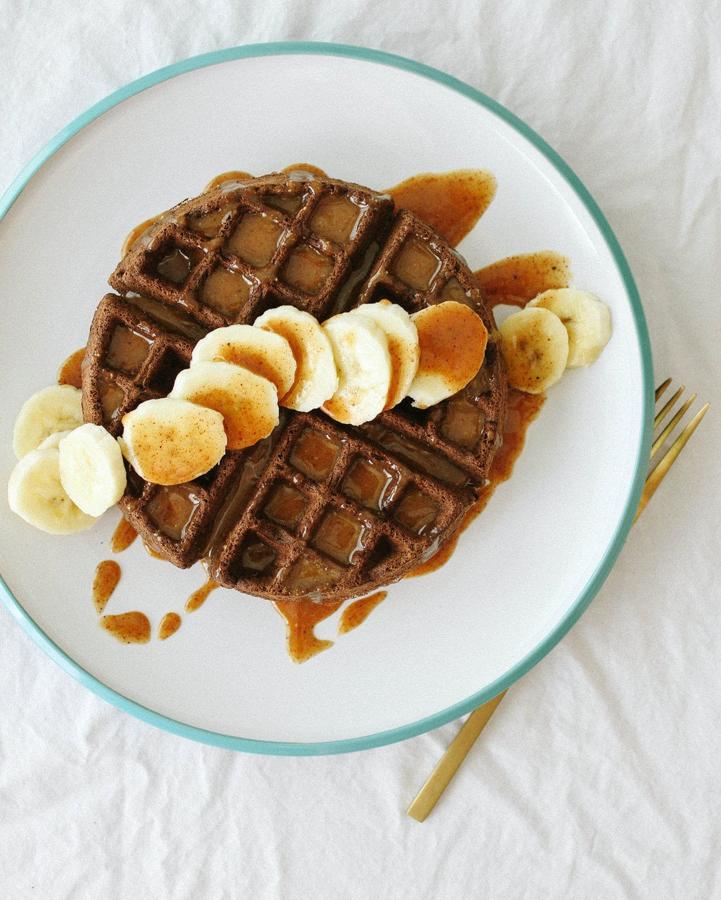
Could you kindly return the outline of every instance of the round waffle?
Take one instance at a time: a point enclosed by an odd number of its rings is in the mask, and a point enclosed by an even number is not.
[[[135,239],[109,280],[117,293],[104,296],[93,318],[83,372],[84,417],[119,434],[122,416],[143,400],[168,394],[177,373],[188,365],[194,344],[210,329],[236,322],[251,323],[266,309],[288,303],[322,319],[356,305],[386,298],[412,311],[449,299],[466,303],[479,313],[491,334],[482,368],[466,389],[426,411],[414,410],[407,401],[361,427],[341,426],[321,412],[304,413],[282,410],[280,424],[269,438],[246,451],[227,454],[211,472],[188,484],[166,487],[145,483],[131,470],[122,510],[153,552],[184,568],[204,559],[211,576],[224,586],[276,600],[309,598],[323,603],[364,593],[395,580],[433,553],[452,533],[483,487],[502,429],[507,389],[502,362],[494,339],[493,322],[467,264],[452,247],[409,211],[396,209],[390,196],[301,170],[227,182],[164,213]]]

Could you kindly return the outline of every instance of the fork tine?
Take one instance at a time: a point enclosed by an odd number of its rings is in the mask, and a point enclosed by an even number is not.
[[[663,479],[679,455],[709,409],[710,404],[706,403],[696,414],[680,434],[655,468],[646,479],[638,509],[634,518],[634,523],[643,511]]]
[[[663,382],[655,389],[655,401],[657,402],[662,395],[665,391],[667,387],[671,384],[672,379],[669,377]]]
[[[693,394],[682,406],[652,444],[650,455],[650,459],[653,459],[655,455],[678,423],[688,410],[695,400],[697,395]]]
[[[656,415],[654,421],[654,428],[657,428],[663,421],[676,402],[682,394],[686,387],[682,385],[664,406]]]

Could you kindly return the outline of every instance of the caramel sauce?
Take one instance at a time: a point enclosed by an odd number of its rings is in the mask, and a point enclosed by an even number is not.
[[[105,376],[100,376],[98,385],[101,393],[100,397],[104,423],[110,423],[117,414],[125,400],[125,394],[121,388]]]
[[[123,242],[121,248],[121,258],[125,256],[135,245],[140,243],[144,239],[149,239],[153,230],[165,220],[166,214],[165,212],[156,215],[145,220],[136,226],[128,233]]]
[[[122,371],[130,375],[134,375],[138,372],[149,353],[152,345],[152,339],[143,334],[119,324],[114,330],[107,350],[106,359],[107,365],[114,369]]]
[[[242,258],[246,262],[255,267],[262,267],[268,264],[273,256],[283,236],[283,229],[264,213],[247,212],[243,216],[227,242],[227,249]]]
[[[181,285],[185,283],[193,267],[198,262],[199,257],[190,250],[185,251],[175,247],[157,262],[156,269],[158,276],[175,285]]]
[[[495,454],[489,475],[489,483],[482,491],[477,501],[466,513],[456,532],[427,560],[414,567],[406,574],[406,578],[428,574],[435,571],[444,565],[454,553],[460,536],[484,509],[490,500],[497,486],[510,478],[515,462],[523,448],[528,427],[537,416],[545,400],[545,396],[528,394],[509,388],[505,426],[503,433],[503,444]]]
[[[233,343],[229,341],[219,347],[214,357],[214,361],[228,362],[249,370],[253,373],[272,382],[278,391],[279,398],[283,398],[282,387],[293,379],[288,379],[288,369],[279,367],[274,356],[270,357],[266,347],[244,346],[241,342]]]
[[[185,604],[185,611],[189,613],[193,612],[200,608],[205,602],[210,594],[221,585],[211,579],[210,578],[207,582],[189,596]]]
[[[339,562],[345,564],[353,564],[357,553],[361,552],[364,547],[365,526],[354,518],[332,509],[326,514],[317,530],[313,539],[314,546],[326,553]]]
[[[212,271],[205,281],[202,288],[202,298],[203,302],[230,318],[236,317],[249,298],[252,284],[251,280],[240,272],[232,271],[219,266]]]
[[[167,560],[165,556],[157,551],[153,548],[144,540],[142,540],[143,546],[147,554],[152,558],[162,560]]]
[[[333,267],[332,259],[319,252],[309,245],[300,243],[290,253],[281,272],[281,276],[287,283],[309,295],[317,294],[332,271]]]
[[[307,173],[322,178],[327,177],[327,173],[317,166],[307,163],[294,163],[283,168],[279,171],[286,174],[293,174],[294,172]]]
[[[315,481],[323,481],[329,475],[336,460],[340,447],[328,437],[313,429],[305,429],[296,441],[291,452],[290,461],[293,466]]]
[[[117,585],[121,576],[121,569],[117,562],[110,560],[100,561],[95,571],[92,589],[92,593],[93,601],[97,614],[101,615]]]
[[[568,287],[571,276],[569,260],[561,254],[551,251],[537,252],[512,256],[502,259],[474,272],[474,278],[482,290],[489,307],[503,304],[522,307],[540,293],[547,290]]]
[[[151,636],[151,627],[149,619],[144,613],[137,611],[132,611],[116,615],[105,615],[100,620],[101,626],[118,640],[124,643],[148,643]]]
[[[395,497],[407,481],[407,474],[398,466],[392,466],[361,458],[357,458],[348,471],[343,481],[342,490],[346,496],[356,500],[364,506],[373,510],[383,510]]]
[[[133,526],[122,516],[111,538],[111,551],[117,554],[122,552],[130,547],[137,537],[137,532]]]
[[[408,286],[417,290],[426,290],[431,289],[434,279],[441,269],[442,261],[428,246],[418,239],[412,237],[407,239],[392,264],[392,271]]]
[[[80,389],[82,386],[82,364],[85,357],[86,348],[84,347],[75,351],[67,357],[61,366],[58,372],[57,379],[58,384],[63,385],[69,385]]]
[[[407,209],[429,224],[454,247],[473,229],[492,201],[496,191],[496,179],[490,172],[476,169],[460,169],[444,173],[423,173],[405,180],[386,191],[393,199],[397,207]]]
[[[330,195],[321,199],[310,220],[310,230],[320,236],[341,245],[345,243],[357,233],[358,225],[368,205],[355,202],[347,197],[340,195]]]
[[[158,628],[158,640],[165,640],[177,632],[182,623],[181,616],[175,612],[168,612],[163,617]]]
[[[287,484],[281,483],[275,487],[269,499],[264,508],[264,514],[277,523],[289,528],[294,528],[307,506],[308,500],[304,494]]]
[[[178,485],[158,486],[152,499],[148,502],[146,510],[148,516],[161,532],[177,542],[184,538],[193,516],[201,501],[200,496],[193,490],[192,486],[180,484]]]
[[[364,622],[370,614],[387,596],[387,591],[381,590],[370,595],[359,599],[350,604],[343,612],[341,618],[338,628],[338,634],[344,634],[356,628]]]
[[[333,641],[317,638],[314,632],[314,628],[318,623],[332,615],[344,601],[340,600],[329,604],[320,604],[309,600],[291,601],[279,601],[273,601],[274,606],[286,622],[287,628],[287,649],[292,660],[297,663],[302,663],[319,653],[333,646]]]
[[[229,170],[218,175],[209,181],[203,189],[203,193],[207,192],[216,188],[221,187],[228,183],[237,182],[243,182],[252,179],[254,176],[247,172],[236,170]]]
[[[464,387],[478,371],[483,361],[488,333],[480,317],[467,306],[455,301],[448,301],[422,310],[414,319],[417,328],[420,347],[419,374],[435,376],[448,386],[454,393]]]

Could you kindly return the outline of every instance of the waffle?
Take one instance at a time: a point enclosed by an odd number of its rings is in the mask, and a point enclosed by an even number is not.
[[[391,199],[356,185],[298,171],[227,184],[173,208],[138,237],[111,276],[110,285],[122,295],[106,294],[95,313],[83,373],[84,416],[118,434],[122,416],[143,400],[167,393],[177,372],[187,365],[194,343],[209,329],[236,322],[251,322],[267,308],[288,303],[322,318],[361,303],[387,298],[412,311],[450,298],[469,304],[482,316],[491,335],[482,369],[467,388],[427,411],[414,410],[407,401],[359,428],[337,424],[320,412],[303,413],[281,410],[281,422],[270,437],[244,452],[228,453],[212,471],[188,484],[169,487],[147,484],[131,471],[122,510],[152,550],[183,568],[203,558],[212,577],[223,585],[271,599],[311,598],[323,603],[363,593],[395,580],[436,550],[453,531],[485,483],[504,419],[506,383],[501,360],[493,339],[492,321],[465,261],[431,229],[406,210],[395,211]]]

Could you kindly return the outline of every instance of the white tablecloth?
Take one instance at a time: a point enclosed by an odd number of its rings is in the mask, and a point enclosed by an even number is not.
[[[58,129],[92,103],[131,79],[184,57],[233,44],[285,39],[331,40],[369,45],[411,56],[451,72],[496,98],[532,125],[566,158],[597,198],[626,250],[646,307],[658,377],[668,374],[717,404],[630,538],[600,596],[562,644],[511,691],[436,811],[423,825],[406,817],[404,808],[457,729],[458,722],[400,745],[340,757],[299,759],[254,757],[194,744],[147,726],[109,706],[69,678],[39,650],[3,610],[0,614],[0,896],[11,898],[442,898],[721,898],[721,613],[721,497],[719,365],[721,337],[721,13],[718,2],[650,3],[607,2],[435,0],[321,0],[222,2],[99,0],[82,4],[4,0],[0,7],[0,190]]]

